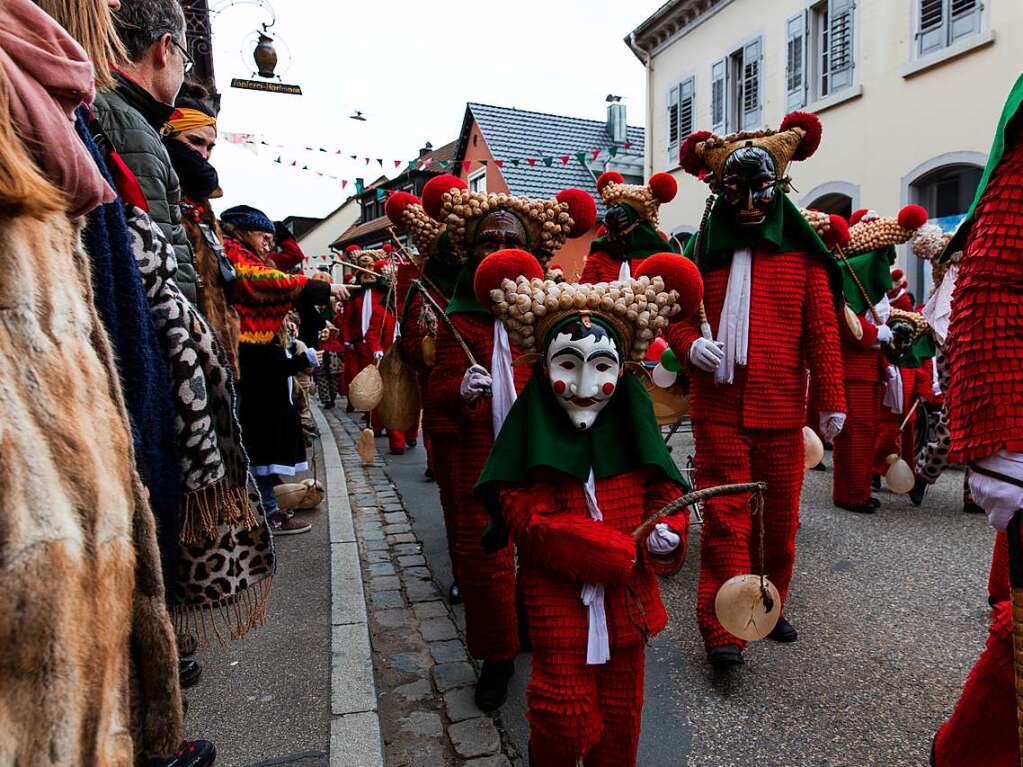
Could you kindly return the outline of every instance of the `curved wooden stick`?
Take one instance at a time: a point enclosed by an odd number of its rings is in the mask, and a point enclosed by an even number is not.
[[[419,279],[413,279],[410,284],[415,286],[420,292],[424,299],[430,304],[437,314],[448,328],[460,346],[467,358],[471,366],[478,366],[478,363],[474,357],[470,349],[443,309],[437,303],[425,288]]]
[[[757,481],[757,482],[732,484],[716,486],[690,492],[669,503],[638,526],[631,535],[637,540],[641,540],[657,521],[676,512],[685,507],[705,501],[716,496],[743,492],[756,493],[763,493],[767,488],[767,482]]]

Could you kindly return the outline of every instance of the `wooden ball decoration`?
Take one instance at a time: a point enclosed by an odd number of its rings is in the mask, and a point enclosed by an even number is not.
[[[738,638],[748,641],[756,641],[764,638],[774,629],[781,615],[781,600],[777,588],[765,577],[754,574],[737,575],[725,582],[718,591],[715,600],[715,610],[718,620],[725,629]],[[764,589],[768,594],[765,601]]]
[[[906,461],[897,456],[893,455],[888,458],[889,468],[885,477],[887,487],[893,492],[899,494],[904,494],[910,492],[913,488],[915,484],[915,476],[913,471]],[[894,461],[889,460],[894,457]]]
[[[383,395],[383,380],[376,365],[370,364],[354,377],[349,387],[349,401],[356,410],[367,412],[374,410],[378,405]]]
[[[819,464],[823,458],[824,452],[824,446],[819,436],[808,426],[803,426],[804,455],[804,469],[808,470],[813,468]]]

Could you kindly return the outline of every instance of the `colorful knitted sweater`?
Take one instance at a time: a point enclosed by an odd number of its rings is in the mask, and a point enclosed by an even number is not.
[[[326,282],[312,281],[302,274],[287,274],[265,264],[250,250],[233,238],[225,237],[224,242],[225,253],[234,265],[237,277],[232,284],[232,297],[240,319],[240,343],[266,344],[272,341],[294,303],[304,293],[316,293],[308,297],[315,303],[325,303],[329,297],[330,287]]]

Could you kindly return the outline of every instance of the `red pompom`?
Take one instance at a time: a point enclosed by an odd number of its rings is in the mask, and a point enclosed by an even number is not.
[[[678,292],[681,311],[672,321],[687,319],[696,312],[703,298],[704,284],[696,265],[686,257],[675,253],[659,253],[646,258],[633,276],[637,278],[645,275],[650,277],[661,276],[667,290],[674,290]]]
[[[853,226],[860,222],[861,219],[868,213],[869,213],[869,209],[858,209],[852,213],[849,222],[850,226]]]
[[[649,180],[648,185],[655,199],[662,204],[669,202],[675,198],[678,190],[678,186],[676,180],[670,174],[661,172],[653,175]]]
[[[905,206],[901,209],[898,215],[898,223],[902,228],[910,231],[914,231],[922,227],[927,223],[929,216],[927,210],[918,205],[913,204]]]
[[[666,242],[670,240],[668,233],[663,230],[658,230],[658,233]]]
[[[597,212],[595,203],[591,195],[580,189],[571,188],[563,190],[556,195],[557,201],[568,205],[569,213],[573,221],[573,227],[568,236],[574,238],[579,237],[589,232],[596,223]]]
[[[849,226],[843,217],[832,213],[829,217],[829,228],[824,234],[822,238],[825,243],[829,248],[833,248],[837,245],[842,246],[846,245],[850,239],[850,235]]]
[[[696,145],[714,135],[708,131],[699,131],[690,134],[683,142],[679,151],[679,164],[685,172],[702,179],[709,170],[702,158],[696,154]]]
[[[658,336],[651,341],[645,356],[645,360],[654,363],[659,362],[661,355],[668,347],[668,343],[662,336]]]
[[[804,160],[813,155],[819,147],[822,134],[822,127],[819,119],[815,114],[797,111],[789,114],[784,118],[779,130],[784,131],[800,127],[805,133],[792,159],[796,161]]]
[[[544,275],[543,269],[535,257],[526,251],[518,249],[507,249],[495,252],[484,258],[478,265],[474,280],[474,291],[478,301],[488,309],[492,304],[490,292],[500,287],[504,279],[514,280],[521,275],[531,279],[543,279]]]
[[[595,234],[595,238],[602,238],[608,235],[608,231],[605,225],[601,224],[597,229]]]
[[[445,174],[431,179],[424,185],[422,203],[425,211],[434,219],[439,219],[443,202],[443,194],[454,188],[463,189],[467,188],[465,181],[453,175]]]
[[[904,278],[904,273],[902,269],[896,268],[891,271],[891,276],[893,283],[897,283]]]
[[[384,259],[378,259],[372,264],[372,269],[379,272],[385,268],[388,262]]]
[[[385,213],[392,223],[398,226],[404,226],[403,216],[406,209],[411,205],[420,203],[419,198],[412,194],[403,191],[399,191],[390,195],[385,204]]]
[[[611,183],[622,184],[624,183],[624,177],[619,173],[615,171],[607,171],[600,175],[597,181],[597,187],[598,193],[601,193],[606,186]]]
[[[389,242],[382,244],[381,249],[382,251],[388,254],[394,253],[394,246]]]
[[[353,244],[348,246],[344,250],[344,254],[347,256],[351,255],[355,253],[361,252],[362,247],[358,245]]]

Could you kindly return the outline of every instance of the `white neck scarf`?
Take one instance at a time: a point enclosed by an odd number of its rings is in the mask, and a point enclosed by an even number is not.
[[[889,408],[892,413],[901,414],[903,411],[904,398],[903,383],[901,373],[898,367],[894,365],[889,365],[886,371],[885,393],[883,399],[883,405]]]
[[[619,272],[618,280],[623,281],[631,279],[631,267],[628,257],[622,261]]]
[[[500,320],[494,319],[493,348],[491,362],[492,390],[491,406],[493,430],[495,440],[499,433],[507,415],[516,398],[512,365],[510,342],[506,329]]]
[[[587,665],[598,665],[606,663],[610,658],[609,637],[605,609],[605,590],[603,584],[585,584],[582,589],[581,600],[588,610]],[[595,477],[591,468],[587,481],[584,484],[584,494],[591,519],[600,522],[604,519],[598,505],[595,490]]]
[[[924,308],[923,313],[933,332],[938,345],[943,346],[947,336],[950,321],[952,296],[958,274],[959,263],[952,263],[948,268],[941,283],[928,299]]]
[[[747,362],[749,335],[749,311],[751,291],[752,253],[749,248],[736,249],[733,254],[724,303],[719,323],[717,341],[723,345],[724,357],[715,373],[715,383],[734,383],[735,366],[745,366]]]
[[[363,300],[361,310],[361,330],[363,340],[366,340],[372,315],[373,292],[369,287],[363,289]]]

